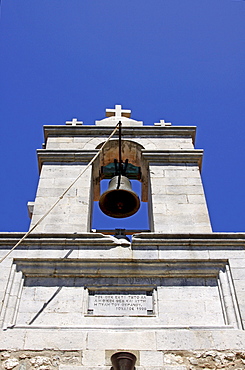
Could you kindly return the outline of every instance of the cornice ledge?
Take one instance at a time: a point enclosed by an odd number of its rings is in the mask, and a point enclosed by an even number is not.
[[[23,246],[25,247],[41,245],[46,246],[63,246],[68,245],[81,246],[85,245],[91,248],[91,246],[97,247],[98,246],[108,246],[110,247],[118,245],[117,239],[109,235],[104,235],[101,233],[95,233],[70,233],[65,234],[47,233],[33,233],[28,236],[20,245],[17,249],[21,249]],[[0,247],[11,247],[17,243],[26,233],[12,232],[7,233],[5,232],[0,232]]]
[[[132,249],[142,246],[193,246],[225,246],[245,248],[245,233],[204,233],[192,234],[188,233],[184,234],[162,233],[155,233],[152,232],[148,233],[144,233],[134,234],[132,240]]]
[[[142,126],[137,126],[133,127],[125,126],[123,128],[123,136],[138,136],[145,137],[154,136],[152,137],[170,136],[191,137],[194,144],[196,133],[196,126],[168,126],[158,127],[151,125],[146,125]],[[49,136],[109,136],[113,129],[113,127],[109,126],[84,125],[80,126],[72,126],[50,125],[46,125],[43,127],[44,131],[45,142]],[[116,132],[115,136],[119,135]]]
[[[202,165],[203,149],[191,149],[189,150],[161,150],[163,151],[155,150],[142,150],[142,155],[145,160],[149,162],[174,163],[194,163],[198,164],[200,170]],[[38,149],[37,151],[39,170],[40,170],[44,162],[48,162],[75,163],[80,162],[88,163],[98,152],[98,150],[56,150]]]
[[[78,162],[83,162],[87,164],[98,152],[98,150],[56,150],[38,149],[37,152],[39,170],[40,170],[44,162],[61,162],[65,163]]]
[[[80,259],[74,259],[70,258],[65,260],[57,259],[42,259],[32,258],[28,259],[16,258],[14,260],[18,270],[20,270],[27,276],[56,276],[97,277],[142,277],[142,275],[146,277],[169,277],[170,275],[173,277],[206,276],[217,276],[218,272],[227,264],[227,259],[207,260],[174,260],[158,259],[160,260],[123,259],[119,261],[114,259],[105,260],[100,258]]]
[[[162,163],[197,163],[201,171],[203,154],[203,150],[201,149],[191,149],[189,150],[161,150],[163,151],[155,150],[142,150],[142,155],[145,160],[149,162]]]

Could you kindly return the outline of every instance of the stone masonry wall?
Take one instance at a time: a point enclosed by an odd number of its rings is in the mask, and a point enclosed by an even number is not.
[[[53,232],[57,233],[68,232],[85,232],[90,231],[90,213],[90,207],[91,185],[90,179],[91,177],[91,168],[88,168],[84,174],[69,191],[60,202],[42,222],[35,230],[35,232]],[[85,168],[86,164],[79,164],[73,165],[60,163],[55,165],[51,164],[47,164],[43,165],[41,173],[36,197],[34,206],[33,215],[30,227],[31,227],[46,213],[62,194],[71,184]]]
[[[111,355],[118,351],[93,351],[89,350],[81,351],[67,351],[45,350],[41,351],[0,351],[0,370],[58,370],[65,370],[106,370],[111,368]],[[208,351],[197,351],[193,352],[181,351],[131,351],[137,356],[136,370],[196,370],[219,369],[227,369],[240,370],[245,369],[245,351],[221,351],[212,350]]]
[[[151,176],[150,178],[151,184],[152,210],[152,222],[151,229],[157,232],[171,233],[212,232],[202,183],[198,166],[183,164],[174,165],[158,164],[150,163],[149,167]]]

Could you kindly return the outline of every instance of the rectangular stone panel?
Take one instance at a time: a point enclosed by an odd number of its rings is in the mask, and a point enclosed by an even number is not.
[[[2,315],[5,328],[14,326],[21,327],[50,327],[54,326],[67,327],[71,326],[89,328],[108,325],[112,328],[117,328],[119,319],[121,327],[127,327],[133,325],[137,327],[145,327],[151,325],[160,328],[169,326],[224,327],[241,328],[240,318],[230,272],[226,262],[217,260],[212,262],[203,260],[196,263],[181,261],[163,261],[156,264],[149,264],[141,260],[137,269],[128,262],[121,264],[117,262],[117,274],[127,271],[127,276],[114,276],[114,261],[96,264],[96,269],[100,268],[100,276],[93,275],[93,265],[90,260],[84,263],[73,260],[71,267],[68,260],[59,263],[45,260],[41,261],[18,260],[17,265],[13,265],[13,273],[10,277],[8,294],[4,300]],[[52,276],[53,268],[57,276]]]
[[[138,315],[136,316],[146,315],[153,312],[153,308],[152,295],[149,296],[145,293],[134,294],[125,292],[125,293],[120,292],[112,294],[108,293],[102,294],[104,293],[89,294],[88,309],[88,313],[95,315],[114,316],[122,315],[131,316]]]

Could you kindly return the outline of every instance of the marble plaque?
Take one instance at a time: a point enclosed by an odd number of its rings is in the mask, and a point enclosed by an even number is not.
[[[99,294],[89,295],[89,305],[88,312],[94,315],[102,315],[109,316],[122,315],[133,316],[146,315],[152,313],[153,305],[152,299],[152,295],[140,294],[122,294]]]

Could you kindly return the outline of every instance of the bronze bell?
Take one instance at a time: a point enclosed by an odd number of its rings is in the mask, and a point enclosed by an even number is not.
[[[115,370],[133,370],[136,361],[136,357],[134,354],[127,352],[120,352],[116,353],[111,356],[111,360],[113,367],[112,369]]]
[[[108,190],[102,194],[99,201],[99,205],[102,212],[111,217],[118,218],[123,218],[128,217],[136,213],[140,206],[140,201],[138,196],[132,189],[130,180],[125,176],[115,176],[110,180]]]

